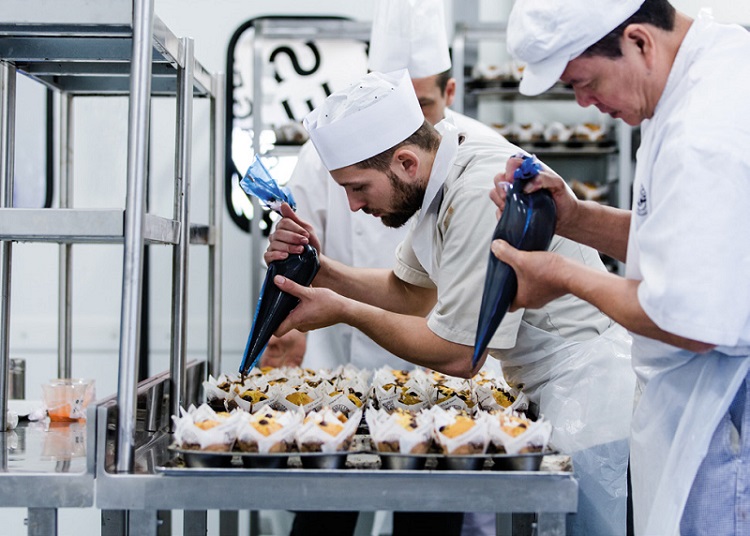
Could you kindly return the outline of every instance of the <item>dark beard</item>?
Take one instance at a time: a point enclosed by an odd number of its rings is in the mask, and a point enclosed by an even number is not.
[[[420,209],[423,202],[425,192],[425,188],[421,186],[408,183],[403,181],[389,169],[386,173],[393,188],[393,209],[388,213],[381,216],[382,223],[388,227],[394,228],[398,228],[402,226]]]

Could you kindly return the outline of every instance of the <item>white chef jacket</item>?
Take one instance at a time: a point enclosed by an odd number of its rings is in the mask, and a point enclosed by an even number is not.
[[[354,213],[350,210],[345,189],[337,185],[321,161],[312,143],[308,141],[301,148],[297,164],[288,184],[297,202],[297,212],[302,219],[312,224],[321,243],[322,253],[331,258],[353,267],[393,268],[395,264],[395,250],[406,234],[408,225],[395,229],[384,226],[380,220],[360,211]],[[349,363],[361,368],[375,369],[385,366],[401,369],[412,369],[414,365],[383,349],[360,331],[345,324],[339,324],[307,333],[307,350],[305,356],[305,365],[311,368],[330,368]],[[480,122],[450,110],[446,109],[446,117],[457,124],[462,130],[500,138],[494,130]]]
[[[713,435],[750,368],[750,149],[750,34],[738,26],[717,24],[703,12],[692,25],[680,48],[653,117],[642,124],[642,140],[637,156],[632,213],[627,256],[626,278],[640,280],[638,299],[644,310],[660,328],[678,335],[718,345],[715,350],[706,354],[696,354],[634,334],[631,359],[642,391],[633,418],[631,449],[635,528],[638,535],[666,536],[679,534],[679,522],[693,481]]]

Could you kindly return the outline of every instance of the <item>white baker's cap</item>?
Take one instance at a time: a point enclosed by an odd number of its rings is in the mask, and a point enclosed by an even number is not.
[[[592,45],[596,43],[621,24],[639,9],[644,0],[516,0],[509,16],[507,28],[507,47],[511,55],[525,64],[519,90],[524,95],[537,95],[547,90],[558,81],[569,62],[579,56]]]
[[[388,72],[407,68],[413,78],[421,78],[441,73],[451,68],[444,11],[444,0],[377,0],[371,34],[368,66],[371,71]]]
[[[323,163],[329,171],[352,165],[377,155],[403,141],[416,131],[425,120],[413,87],[409,71],[404,70],[388,73],[371,72],[347,88],[336,92],[327,97],[323,103],[304,118],[303,123]]]

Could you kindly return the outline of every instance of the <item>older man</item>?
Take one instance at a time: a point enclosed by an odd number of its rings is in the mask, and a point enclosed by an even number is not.
[[[456,376],[468,377],[475,373],[471,361],[492,232],[495,226],[494,208],[488,194],[494,176],[519,149],[500,137],[463,133],[446,120],[433,127],[424,120],[407,71],[386,74],[371,73],[347,89],[333,94],[304,121],[314,144],[336,183],[346,191],[349,208],[375,216],[388,227],[410,226],[393,270],[355,269],[321,255],[321,268],[310,289],[277,277],[276,285],[302,300],[281,327],[280,334],[291,328],[311,330],[341,322],[357,328],[386,349],[414,363]],[[583,300],[564,296],[540,310],[525,310],[506,316],[489,345],[491,356],[501,359],[507,379],[523,388],[554,427],[553,442],[561,450],[573,453],[581,486],[580,517],[585,523],[581,534],[623,534],[625,529],[625,469],[628,453],[626,437],[632,406],[634,379],[629,361],[629,342],[622,328]],[[284,205],[282,218],[273,234],[265,258],[269,263],[300,251],[304,243],[320,246],[314,229]],[[556,236],[550,249],[580,261],[597,271],[606,272],[595,250]],[[612,357],[612,348],[619,348],[619,358]]]
[[[513,55],[527,63],[520,90],[529,94],[542,93],[559,79],[571,85],[581,106],[593,106],[642,129],[642,140],[637,157],[632,211],[623,211],[574,200],[554,173],[543,172],[532,188],[550,188],[558,206],[557,232],[627,262],[625,278],[596,272],[551,253],[522,253],[501,242],[492,245],[496,255],[513,266],[519,276],[518,307],[537,307],[558,296],[571,294],[591,302],[633,333],[632,359],[642,392],[633,417],[631,451],[636,533],[650,535],[699,534],[725,535],[750,534],[750,433],[750,396],[746,395],[750,365],[750,226],[750,98],[750,34],[740,26],[718,24],[705,12],[694,20],[677,11],[665,0],[517,0],[509,19],[508,46]],[[504,193],[499,189],[492,195],[499,207],[504,207]],[[505,177],[519,164],[514,160]]]

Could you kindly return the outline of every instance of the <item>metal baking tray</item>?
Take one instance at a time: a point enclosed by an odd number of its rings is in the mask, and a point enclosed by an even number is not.
[[[184,465],[177,461],[173,461],[169,466],[174,469],[181,468],[189,471],[195,468],[206,469],[229,468],[276,469],[290,467],[300,467],[308,469],[344,469],[349,455],[358,454],[359,450],[353,450],[330,453],[314,452],[255,453],[234,451],[218,452],[184,449],[171,445],[168,449],[181,457]]]
[[[406,454],[357,449],[332,453],[310,452],[263,453],[229,452],[214,452],[184,449],[170,445],[169,450],[178,455],[168,463],[156,468],[159,472],[171,474],[194,474],[203,470],[226,472],[238,470],[243,472],[248,469],[275,469],[294,468],[336,470],[353,469],[419,470],[478,471],[484,470],[507,471],[539,471],[543,458],[557,453],[552,450],[541,452],[518,454],[502,454],[492,453],[469,455],[448,455],[440,453]]]
[[[557,454],[553,451],[546,451],[544,452],[537,452],[517,454],[492,454],[491,457],[493,464],[492,469],[500,471],[539,471],[544,456],[548,455]]]

